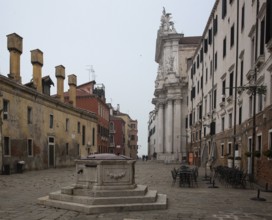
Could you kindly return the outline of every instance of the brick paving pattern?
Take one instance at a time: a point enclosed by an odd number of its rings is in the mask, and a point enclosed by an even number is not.
[[[105,213],[88,215],[72,211],[43,206],[37,203],[37,199],[50,193],[58,190],[62,187],[75,183],[75,168],[50,169],[46,170],[38,171],[25,172],[21,174],[3,175],[0,176],[0,219],[7,220],[83,220],[90,220],[94,219],[105,220],[152,220],[156,219],[179,220],[195,219],[202,220],[216,219],[221,220],[244,220],[248,219],[257,220],[272,220],[272,193],[266,192],[261,192],[260,196],[267,200],[262,202],[249,199],[257,196],[257,191],[250,188],[245,189],[226,187],[216,182],[216,184],[220,188],[208,188],[209,184],[202,180],[204,173],[204,168],[199,168],[198,187],[179,187],[177,182],[173,187],[170,170],[174,167],[178,168],[179,164],[165,164],[152,161],[137,161],[136,166],[136,183],[143,185],[148,185],[149,189],[154,189],[163,194],[167,194],[168,200],[168,208],[164,210],[143,211],[112,213]]]

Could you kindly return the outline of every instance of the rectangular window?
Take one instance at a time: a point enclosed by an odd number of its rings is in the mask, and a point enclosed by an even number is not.
[[[243,5],[241,15],[241,31],[243,31],[245,22],[245,5]]]
[[[228,152],[226,152],[230,155],[232,155],[232,143],[228,143]]]
[[[204,127],[204,138],[206,135],[206,127]]]
[[[217,68],[217,51],[215,54],[215,71]]]
[[[229,128],[232,128],[232,113],[230,113],[229,116]]]
[[[221,131],[224,131],[225,125],[225,118],[223,116],[221,119]]]
[[[261,28],[260,32],[261,30],[260,37],[260,55],[263,55],[264,54],[265,46],[265,18],[263,18],[263,20],[261,22]]]
[[[28,124],[32,124],[32,108],[31,107],[27,107],[27,122]]]
[[[227,43],[226,36],[223,41],[223,59],[226,55],[226,41]]]
[[[81,126],[79,121],[77,124],[77,129],[78,135],[80,132],[80,128]]]
[[[240,86],[243,86],[243,80],[244,68],[244,64],[243,60],[241,60],[240,65]]]
[[[242,106],[240,106],[239,109],[239,125],[241,125],[242,121]]]
[[[199,68],[199,54],[197,57],[197,68]]]
[[[210,64],[210,77],[212,77],[213,67],[213,63],[211,59]]]
[[[225,78],[222,82],[222,102],[225,102],[225,97],[226,85],[226,81]]]
[[[262,155],[262,135],[258,135],[257,138],[257,142],[256,151],[259,151]]]
[[[208,79],[208,68],[206,68],[206,76],[205,83],[207,83]]]
[[[233,72],[231,72],[230,74],[230,78],[229,81],[230,79],[229,84],[229,96],[232,96],[233,94]]]
[[[50,128],[52,129],[54,125],[54,118],[52,114],[50,114],[49,127]]]
[[[203,74],[201,77],[201,84],[200,88],[203,89]]]
[[[222,0],[222,19],[224,19],[227,13],[227,0]]]
[[[67,132],[69,131],[69,120],[70,119],[66,118],[65,129],[66,133]]]
[[[224,144],[221,144],[221,158],[225,157],[224,156]]]
[[[204,53],[207,53],[208,51],[208,40],[206,38],[204,41]]]
[[[212,28],[210,28],[208,32],[208,37],[209,43],[211,46],[212,42]]]
[[[9,101],[7,100],[3,100],[3,120],[7,120],[8,119],[9,105]]]
[[[235,36],[234,31],[234,23],[231,28],[230,37],[230,49],[234,44],[234,40]]]
[[[33,156],[33,143],[32,139],[28,139],[27,142],[27,146],[28,156],[31,157]]]
[[[202,118],[202,105],[200,105],[199,108],[199,120],[203,119]]]
[[[216,88],[215,90],[214,88],[214,92],[213,103],[213,108],[216,109],[216,102],[217,96],[216,98],[217,92]]]
[[[252,137],[249,137],[248,140],[248,151],[251,152],[252,144]]]
[[[266,1],[266,43],[268,43],[272,37],[272,2],[270,1]]]
[[[92,131],[93,143],[92,143],[94,147],[95,145],[95,128],[93,128]]]
[[[200,53],[200,62],[204,61],[203,60],[203,48],[201,48]]]
[[[204,113],[206,116],[207,112],[207,104],[208,106],[207,101],[207,97],[204,98],[205,107],[204,111],[205,111]]]
[[[82,144],[84,147],[85,143],[85,127],[83,124],[82,129]]]
[[[4,144],[3,142],[4,146],[4,156],[10,156],[11,152],[10,145],[10,141],[9,137],[4,137]]]
[[[218,22],[217,15],[216,15],[213,21],[213,24],[214,36],[217,34],[218,26]]]

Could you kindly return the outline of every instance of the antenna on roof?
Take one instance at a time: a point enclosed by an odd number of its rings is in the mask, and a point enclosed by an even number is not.
[[[92,73],[92,80],[95,81],[95,79],[97,75],[96,75],[92,65],[87,65],[88,69],[87,67],[87,71],[89,72],[89,82],[90,80],[90,76]]]

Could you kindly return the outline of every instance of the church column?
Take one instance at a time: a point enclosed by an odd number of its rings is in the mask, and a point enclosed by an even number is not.
[[[185,138],[181,136],[181,101],[182,100],[178,99],[174,101],[174,121],[173,119],[174,127],[174,135],[173,133],[174,141],[174,152],[177,160],[181,152],[181,144],[183,138]]]
[[[163,131],[164,133],[163,127],[164,129],[164,116],[163,118],[164,112],[164,107],[162,103],[159,103],[158,110],[158,130],[157,134],[158,146],[158,152],[156,153],[163,153],[164,151],[164,135]]]
[[[173,151],[173,102],[170,98],[167,102],[166,119],[165,135],[166,139],[165,138],[166,152],[168,153],[172,153]]]

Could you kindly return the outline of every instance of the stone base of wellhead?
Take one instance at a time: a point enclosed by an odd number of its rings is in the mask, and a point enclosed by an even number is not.
[[[155,210],[167,209],[167,196],[164,194],[160,194],[155,190],[148,190],[148,186],[135,184],[134,172],[135,170],[135,162],[136,161],[121,155],[107,154],[96,154],[80,160],[76,160],[76,171],[77,177],[76,184],[72,186],[63,188],[59,191],[51,193],[47,196],[38,199],[40,205],[41,204],[58,208],[82,212],[89,214],[96,213],[127,211],[132,211]]]

